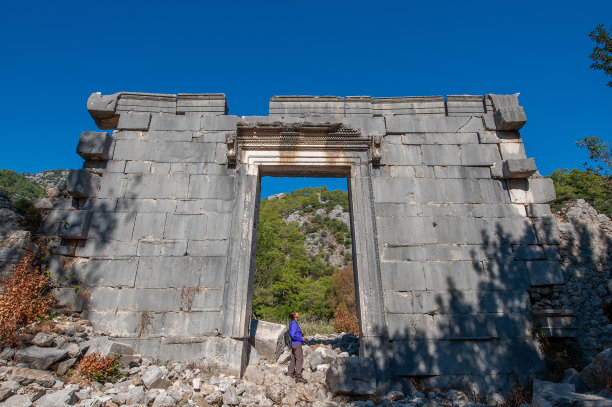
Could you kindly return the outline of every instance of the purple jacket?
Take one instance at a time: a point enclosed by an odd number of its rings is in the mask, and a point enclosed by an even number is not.
[[[292,320],[289,324],[289,332],[292,339],[292,346],[296,345],[297,344],[302,344],[304,341],[303,334],[301,329],[296,321]]]

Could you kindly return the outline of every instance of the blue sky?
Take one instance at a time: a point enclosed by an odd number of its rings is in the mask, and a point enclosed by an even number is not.
[[[603,73],[590,69],[589,53],[594,46],[587,34],[598,24],[612,25],[612,1],[417,2],[413,1],[208,2],[200,1],[157,2],[153,0],[112,2],[28,1],[4,3],[0,15],[1,86],[0,113],[3,137],[0,152],[0,168],[31,172],[57,168],[79,168],[83,161],[74,152],[81,131],[96,129],[85,107],[88,94],[98,91],[107,94],[122,91],[169,93],[225,92],[231,115],[266,115],[270,96],[291,94],[397,96],[503,93],[520,93],[519,100],[526,110],[528,122],[521,132],[528,156],[534,157],[542,175],[559,168],[580,168],[587,155],[574,145],[577,139],[593,135],[611,142],[612,92]]]

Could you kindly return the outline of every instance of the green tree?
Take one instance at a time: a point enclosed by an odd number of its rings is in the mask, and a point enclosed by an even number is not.
[[[583,171],[576,169],[569,171],[566,169],[558,169],[546,177],[553,180],[557,197],[556,200],[551,203],[551,207],[555,210],[561,209],[566,202],[575,199],[583,199],[590,203],[598,212],[606,214],[610,217],[612,210],[612,178],[596,174],[588,170]]]
[[[38,185],[28,180],[24,174],[19,174],[14,171],[6,169],[0,169],[0,188],[7,192],[12,201],[15,203],[22,199],[29,200],[36,198],[45,196],[45,189]]]
[[[587,170],[595,174],[608,177],[612,175],[612,146],[609,142],[604,142],[597,137],[591,136],[578,141],[576,143],[579,147],[586,148],[589,153],[589,160],[591,161],[584,164]]]
[[[594,61],[591,65],[592,68],[602,70],[607,76],[612,76],[612,40],[610,37],[610,33],[605,29],[603,24],[599,24],[594,31],[592,31],[588,36],[594,41],[596,45],[589,57]],[[607,85],[612,88],[612,80]]]

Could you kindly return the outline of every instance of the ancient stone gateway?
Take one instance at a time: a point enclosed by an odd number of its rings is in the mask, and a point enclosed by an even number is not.
[[[442,384],[472,377],[490,385],[542,369],[541,357],[532,338],[528,291],[531,287],[557,283],[562,279],[557,258],[557,242],[547,202],[555,198],[552,182],[538,175],[533,159],[526,158],[519,132],[526,119],[516,95],[381,98],[286,96],[271,98],[269,116],[230,116],[223,94],[163,94],[119,93],[111,95],[91,94],[87,107],[99,128],[115,130],[112,137],[105,132],[83,132],[76,151],[86,160],[82,170],[71,171],[66,188],[72,199],[59,199],[44,223],[45,232],[62,238],[50,265],[54,276],[75,286],[57,289],[57,298],[86,312],[96,328],[135,346],[139,353],[164,360],[194,360],[237,374],[244,370],[251,308],[260,178],[265,175],[341,176],[349,179],[354,260],[361,327],[361,354],[375,359],[380,377],[433,376]]]

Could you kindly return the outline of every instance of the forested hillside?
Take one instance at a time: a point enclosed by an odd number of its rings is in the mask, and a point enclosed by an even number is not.
[[[299,189],[287,194],[280,194],[261,201],[257,245],[253,309],[256,318],[276,321],[285,320],[288,311],[297,310],[304,316],[321,320],[329,320],[336,316],[334,311],[340,309],[354,314],[354,288],[352,282],[352,264],[349,207],[347,192],[340,190],[330,191],[323,187]]]
[[[24,173],[20,174],[14,171],[6,169],[0,169],[0,188],[6,192],[14,203],[18,203],[21,200],[29,200],[45,196],[45,188],[56,187],[67,177],[68,170],[59,169],[55,170],[47,170],[36,174]]]

